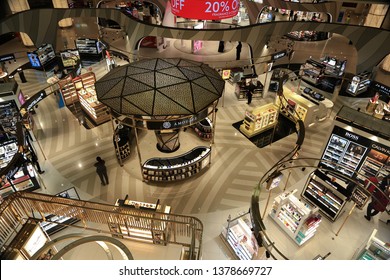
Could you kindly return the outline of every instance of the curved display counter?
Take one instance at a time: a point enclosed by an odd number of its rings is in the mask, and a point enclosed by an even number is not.
[[[194,175],[198,173],[209,165],[211,153],[211,148],[203,146],[199,146],[183,154],[174,157],[164,158],[152,158],[147,160],[142,166],[143,178],[146,181],[172,181],[185,179]]]

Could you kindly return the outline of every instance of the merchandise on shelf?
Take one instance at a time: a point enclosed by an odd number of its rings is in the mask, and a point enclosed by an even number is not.
[[[234,253],[237,258],[243,260],[252,260],[257,256],[259,247],[257,242],[251,229],[252,226],[250,220],[247,215],[242,215],[234,219],[229,220],[227,225],[222,228],[221,236],[223,239]]]
[[[200,138],[204,140],[210,140],[212,137],[212,132],[213,128],[211,120],[208,117],[204,119],[197,123],[192,126],[191,126]]]
[[[131,218],[124,220],[118,220],[114,217],[109,218],[110,221],[108,225],[111,232],[114,237],[127,238],[134,240],[153,243],[156,244],[166,245],[167,235],[166,237],[168,223],[162,219],[152,220],[156,213],[160,213],[169,214],[171,211],[171,207],[166,205],[162,205],[158,199],[156,203],[151,203],[129,200],[128,195],[123,199],[117,199],[114,206],[120,206],[126,208],[134,209],[142,211],[139,215],[141,217],[137,219]]]
[[[275,198],[269,215],[287,234],[291,238],[300,246],[313,237],[321,221],[321,215],[318,214],[318,207],[312,207],[300,201],[294,194],[298,190],[295,190],[289,193],[283,193]]]
[[[62,95],[64,99],[66,105],[70,105],[78,101],[79,101],[84,112],[91,118],[93,122],[98,125],[105,122],[110,120],[110,116],[107,112],[107,107],[103,104],[97,100],[95,89],[94,85],[96,80],[95,76],[93,72],[87,72],[89,73],[82,74],[73,79],[69,76],[63,80],[59,82],[61,90]]]
[[[149,159],[144,163],[142,167],[143,171],[143,176],[144,180],[149,181],[174,181],[184,179],[193,176],[198,173],[209,165],[211,153],[211,149],[208,147],[199,146],[184,154],[173,157],[167,158],[153,158]]]
[[[278,107],[273,104],[267,104],[256,108],[252,111],[245,111],[245,117],[242,124],[240,126],[240,131],[246,135],[247,137],[251,137],[256,135],[264,131],[273,127],[277,124],[278,112]]]
[[[312,204],[316,205],[322,213],[326,215],[330,220],[334,221],[337,219],[346,203],[347,199],[350,195],[348,190],[344,187],[339,184],[320,171],[316,170],[315,172],[310,175],[307,183],[304,188],[302,192],[302,197],[309,201]]]
[[[368,86],[369,87],[371,82],[370,77],[370,73],[368,72],[363,72],[358,75],[354,76],[351,81],[348,85],[346,92],[350,93],[351,95],[356,96],[368,90]]]
[[[258,99],[263,97],[263,86],[260,81],[256,78],[243,78],[242,80],[236,83],[235,90],[235,94],[238,100],[246,100],[247,98],[247,93],[248,91],[252,91],[252,99]]]
[[[116,129],[115,128],[115,133],[113,137],[113,142],[116,149],[116,154],[118,159],[120,158],[122,161],[129,158],[130,156],[130,136],[131,128],[127,126],[122,125],[118,125]]]
[[[368,240],[363,246],[360,250],[358,250],[356,255],[355,255],[354,259],[363,260],[390,260],[390,244],[387,239],[387,241],[383,241],[379,239],[376,235],[378,230],[374,229],[371,235]]]
[[[291,91],[291,90],[284,86],[283,89],[283,98],[276,97],[276,101],[275,102],[276,106],[280,106],[282,103],[281,113],[287,117],[295,122],[296,118],[302,120],[305,126],[305,127],[309,127],[315,124],[317,116],[319,110],[319,106],[312,101],[307,99],[302,96]]]

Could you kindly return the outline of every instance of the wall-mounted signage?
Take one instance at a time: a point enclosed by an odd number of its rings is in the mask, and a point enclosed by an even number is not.
[[[219,20],[233,17],[237,15],[239,10],[240,4],[240,0],[211,0],[207,1],[201,0],[171,0],[171,7],[173,15],[179,16],[185,18],[193,19],[212,20]]]
[[[5,55],[1,55],[0,58],[0,62],[3,62],[11,60],[15,60],[15,58],[14,54],[7,54]]]
[[[272,54],[272,59],[273,61],[276,60],[280,59],[286,56],[287,54],[287,50],[285,50]]]

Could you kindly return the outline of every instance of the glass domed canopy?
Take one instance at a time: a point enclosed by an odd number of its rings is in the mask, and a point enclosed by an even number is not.
[[[225,83],[218,72],[207,65],[203,63],[177,58],[170,59],[157,58],[138,61],[128,65],[115,68],[94,84],[95,86],[98,100],[116,112],[123,115],[159,116],[180,115],[194,115],[211,105],[216,100],[220,98],[223,92]]]

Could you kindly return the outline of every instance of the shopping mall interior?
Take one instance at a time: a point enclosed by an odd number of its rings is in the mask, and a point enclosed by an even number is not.
[[[377,177],[375,188],[383,184],[390,171],[390,20],[389,5],[381,1],[249,1],[241,0],[229,17],[218,13],[193,16],[195,11],[179,11],[168,1],[36,1],[8,1],[3,4],[0,32],[0,91],[1,121],[0,142],[1,170],[1,259],[51,259],[82,260],[121,259],[124,255],[109,240],[104,246],[97,242],[76,243],[80,239],[96,235],[117,239],[126,246],[135,260],[164,260],[197,259],[210,260],[261,259],[326,260],[390,259],[389,205],[368,221],[365,217],[371,198],[366,178]],[[192,114],[145,114],[149,98],[130,100],[144,84],[165,85],[180,80],[177,76],[160,72],[149,79],[147,61],[167,64],[180,61],[186,66],[202,65],[208,80],[223,83],[223,90],[214,94],[215,99],[196,93],[212,83],[191,84],[192,103],[202,95],[208,104]],[[184,108],[184,92],[176,91],[177,97],[166,93],[151,105],[173,111]],[[123,70],[127,69],[127,89],[123,84],[120,103],[112,101],[111,83]],[[103,185],[94,167],[98,156],[106,162],[109,183]],[[51,21],[29,24],[35,13],[52,14]],[[68,18],[56,14],[57,7],[82,16]],[[127,114],[120,111],[126,110],[125,100],[138,112]],[[263,26],[268,35],[256,39],[258,27]],[[21,121],[27,142],[19,137]],[[156,81],[159,74],[167,80]]]

